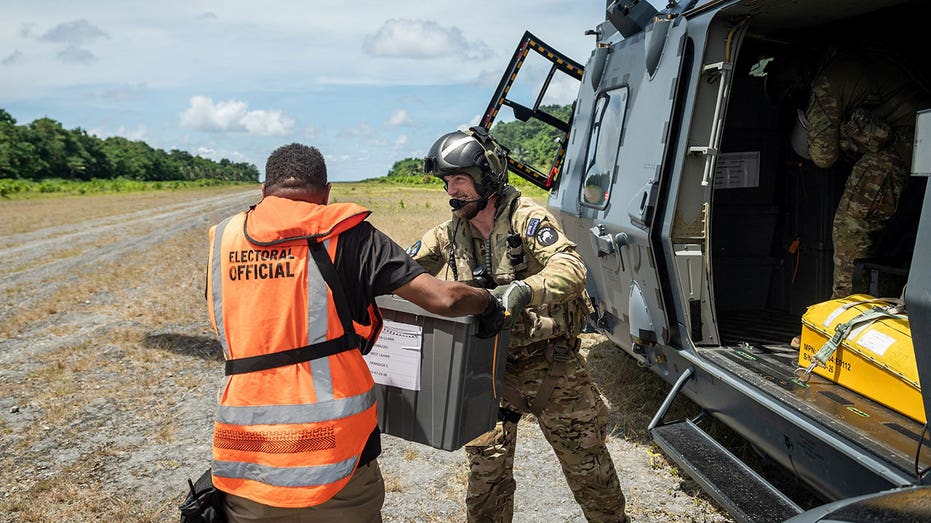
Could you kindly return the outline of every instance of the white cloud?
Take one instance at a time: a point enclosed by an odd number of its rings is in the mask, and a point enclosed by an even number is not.
[[[132,141],[146,141],[148,138],[148,129],[143,125],[138,125],[133,128],[128,128],[122,125],[115,131],[109,131],[105,129],[101,129],[97,128],[89,130],[88,133],[102,138],[113,137],[113,136],[122,137]]]
[[[409,138],[405,135],[400,135],[395,141],[394,146],[397,150],[407,144]]]
[[[387,122],[387,125],[391,127],[410,126],[414,125],[409,115],[406,110],[402,109],[397,109],[392,113]]]
[[[144,141],[148,139],[148,129],[143,125],[138,125],[133,128],[127,128],[124,126],[120,126],[115,134],[118,136],[122,136],[130,140],[140,140]]]
[[[498,68],[485,69],[479,72],[474,79],[473,82],[476,87],[491,93],[498,85],[505,71],[505,64],[497,64]],[[522,68],[521,75],[526,74],[526,70]]]
[[[247,133],[252,135],[267,136],[278,136],[286,134],[293,128],[294,123],[293,119],[286,117],[279,111],[254,110],[247,113],[240,119],[240,123],[245,127]]]
[[[77,64],[90,64],[97,61],[97,57],[90,51],[71,45],[57,54],[58,59],[64,63]]]
[[[570,104],[577,98],[580,87],[580,81],[569,77],[565,75],[557,75],[551,82],[541,103],[542,105],[555,104],[565,105]]]
[[[109,36],[104,31],[93,25],[83,18],[72,22],[60,24],[51,29],[38,38],[41,40],[49,42],[70,44],[74,46],[92,42],[100,38],[106,38]]]
[[[247,161],[244,155],[237,151],[231,151],[219,150],[209,145],[203,145],[195,148],[194,154],[201,157],[216,160],[228,159],[229,160],[235,162]]]
[[[194,96],[189,100],[190,106],[181,116],[181,126],[198,130],[212,131],[243,130],[238,121],[247,113],[247,104],[237,100],[222,101],[215,104],[211,98],[202,96]]]
[[[182,127],[201,131],[222,132],[245,132],[251,135],[266,136],[274,136],[286,134],[294,128],[294,120],[278,110],[257,110],[249,111],[247,103],[236,100],[220,101],[215,103],[211,98],[203,96],[194,96],[190,100],[188,109],[180,115],[180,123]]]
[[[483,114],[477,114],[472,117],[472,119],[467,123],[460,124],[457,128],[457,130],[466,130],[473,126],[477,126],[481,121]],[[500,118],[500,112],[499,114],[499,120]]]
[[[444,27],[432,21],[403,19],[390,19],[385,22],[375,34],[366,36],[363,42],[363,49],[367,54],[378,57],[425,59],[444,57],[453,55],[468,59],[483,59],[493,55],[491,50],[483,41],[469,42],[458,27]]]
[[[17,50],[12,53],[3,59],[0,63],[5,66],[20,64],[25,63],[25,55],[21,51]]]
[[[17,34],[21,37],[26,38],[31,38],[35,24],[30,23],[26,23],[21,25],[19,30]]]

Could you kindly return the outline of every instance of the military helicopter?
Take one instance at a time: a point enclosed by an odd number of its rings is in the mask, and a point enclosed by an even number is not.
[[[865,52],[884,51],[894,61],[913,51],[911,42],[931,13],[928,2],[901,0],[796,1],[776,0],[673,0],[662,10],[640,0],[607,1],[604,21],[589,32],[596,42],[584,65],[560,53],[529,32],[524,34],[480,122],[489,131],[502,110],[509,106],[518,120],[536,119],[559,130],[558,150],[548,171],[533,166],[514,153],[509,160],[510,171],[549,191],[548,204],[589,265],[588,290],[596,310],[590,325],[671,385],[671,391],[648,427],[657,444],[738,521],[817,521],[892,521],[931,517],[931,450],[925,412],[931,412],[931,205],[924,189],[931,161],[931,112],[917,111],[911,176],[895,216],[882,236],[882,259],[859,260],[856,269],[867,283],[855,290],[877,298],[890,287],[903,297],[911,327],[903,340],[907,371],[885,368],[881,357],[866,363],[867,382],[855,388],[839,379],[856,357],[851,341],[824,363],[809,365],[823,343],[802,339],[802,348],[791,345],[812,306],[830,300],[833,269],[832,220],[851,165],[818,168],[792,149],[800,102],[775,78],[773,65],[802,57],[809,76],[839,39],[858,40]],[[717,418],[830,504],[809,513],[704,431],[702,419]],[[541,101],[557,77],[577,81],[578,93],[567,121],[547,112]],[[518,101],[511,90],[526,60],[541,57],[550,67],[535,99]],[[692,419],[666,420],[670,405],[678,395],[685,395],[702,409]],[[879,393],[890,373],[911,399],[908,407]],[[931,62],[924,58],[919,69],[902,70],[919,82],[930,76]]]

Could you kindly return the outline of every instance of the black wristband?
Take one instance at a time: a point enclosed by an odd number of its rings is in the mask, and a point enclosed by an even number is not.
[[[488,304],[484,311],[478,317],[476,335],[479,338],[490,338],[496,335],[502,329],[505,319],[505,310],[503,306],[500,302],[490,291],[486,290],[489,299]]]

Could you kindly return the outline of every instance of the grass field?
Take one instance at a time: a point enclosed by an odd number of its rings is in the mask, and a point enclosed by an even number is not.
[[[421,237],[425,231],[449,218],[448,197],[441,187],[413,187],[366,184],[334,184],[331,194],[331,202],[355,202],[373,211],[368,221],[394,239],[400,246],[407,247]]]

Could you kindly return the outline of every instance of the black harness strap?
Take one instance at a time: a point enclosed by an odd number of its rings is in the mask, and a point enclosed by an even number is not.
[[[308,244],[310,252],[324,280],[332,292],[335,306],[344,331],[344,336],[351,335],[358,337],[352,324],[349,303],[335,266],[321,243],[310,240],[308,240]]]
[[[254,356],[227,360],[225,366],[225,375],[232,375],[260,371],[313,360],[326,357],[357,348],[358,344],[347,338],[359,338],[353,334],[338,338],[289,350]]]
[[[226,360],[225,375],[231,375],[253,372],[310,361],[330,356],[345,351],[361,348],[367,341],[357,334],[352,324],[349,303],[335,267],[321,243],[307,239],[309,250],[325,282],[332,292],[337,314],[343,327],[344,335],[338,338],[293,349],[249,357]]]
[[[355,347],[358,347],[362,355],[368,354],[374,346],[376,336],[371,340],[357,334],[352,322],[352,316],[348,299],[344,287],[341,283],[335,266],[329,256],[319,243],[313,243],[309,240],[310,249],[323,278],[327,283],[333,294],[334,303],[344,331],[344,336],[352,336],[355,340]],[[372,306],[374,317],[374,330],[376,334],[380,332],[383,324],[383,320],[379,308],[373,302]]]

